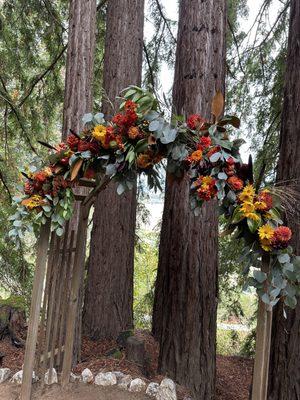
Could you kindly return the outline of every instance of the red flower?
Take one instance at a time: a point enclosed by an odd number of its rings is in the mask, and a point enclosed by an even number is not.
[[[234,165],[235,163],[234,159],[232,158],[234,157],[229,157],[226,161],[227,164],[230,165]]]
[[[244,185],[244,183],[241,179],[236,176],[232,176],[227,179],[227,181],[228,183],[233,190],[237,191],[242,189]]]
[[[97,142],[94,140],[88,143],[89,147],[89,149],[93,154],[97,154],[99,152],[100,148],[98,142]]]
[[[74,135],[72,134],[70,134],[67,138],[67,143],[72,151],[77,151],[78,145],[80,139]]]
[[[267,191],[263,191],[258,194],[258,201],[266,204],[266,207],[262,210],[265,211],[269,211],[273,206],[273,199],[271,194]]]
[[[89,179],[93,179],[95,176],[95,171],[91,168],[89,168],[85,171],[84,176],[85,178]]]
[[[189,116],[187,121],[187,125],[190,129],[195,130],[201,128],[205,121],[204,117],[203,119],[199,114],[194,114]]]
[[[274,230],[274,234],[271,240],[271,244],[274,249],[283,249],[287,247],[289,242],[290,241],[292,237],[292,233],[291,229],[285,226],[280,226]]]
[[[62,142],[55,146],[56,151],[59,152],[66,150],[68,150],[68,147],[66,143]]]
[[[210,137],[208,136],[202,136],[200,139],[200,143],[203,147],[204,148],[209,148],[207,147],[211,146],[211,144],[212,142]]]
[[[43,183],[46,181],[47,177],[46,173],[44,171],[40,171],[34,174],[34,180],[37,182],[42,184]]]
[[[117,114],[112,118],[112,122],[116,124],[116,125],[120,127],[124,126],[126,121],[126,117],[123,114],[119,113]]]
[[[34,191],[34,187],[32,183],[28,180],[27,180],[24,185],[24,193],[28,195],[32,195]]]
[[[85,151],[90,150],[90,143],[87,142],[83,140],[79,140],[78,147],[78,151],[83,152]]]
[[[136,111],[137,107],[137,104],[131,100],[127,100],[125,104],[125,110]]]

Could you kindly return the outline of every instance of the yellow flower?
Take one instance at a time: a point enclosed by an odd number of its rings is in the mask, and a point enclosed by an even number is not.
[[[265,224],[259,228],[259,238],[262,240],[266,239],[269,240],[274,236],[274,230],[269,224]]]
[[[263,217],[266,219],[272,219],[273,217],[271,213],[269,212],[267,212],[263,214]]]
[[[52,171],[50,167],[45,167],[43,170],[43,171],[47,177],[53,176],[52,175]]]
[[[30,210],[31,210],[40,206],[44,204],[45,203],[43,199],[40,195],[34,195],[26,199],[24,199],[21,203],[21,204],[28,208]]]
[[[98,125],[96,126],[95,126],[92,132],[92,138],[93,136],[96,140],[101,142],[103,146],[105,143],[105,139],[107,131],[106,127],[103,125]]]
[[[239,195],[239,199],[243,202],[247,201],[249,202],[253,201],[254,195],[255,195],[255,191],[252,185],[248,184]]]
[[[263,211],[267,208],[267,204],[263,201],[256,201],[254,204],[256,210]]]
[[[249,213],[253,213],[255,211],[255,207],[253,203],[249,201],[246,201],[242,203],[241,210],[244,214]]]
[[[208,185],[210,185],[212,183],[213,179],[211,176],[203,176],[202,179],[202,183]]]
[[[260,219],[259,215],[255,213],[251,212],[247,213],[244,214],[246,218],[247,218],[251,219],[255,221],[259,221]]]
[[[270,242],[268,239],[262,239],[261,241],[260,239],[260,244],[263,250],[268,252],[269,251],[272,249]]]

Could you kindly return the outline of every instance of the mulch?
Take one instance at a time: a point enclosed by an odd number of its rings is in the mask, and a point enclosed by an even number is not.
[[[150,360],[149,370],[147,379],[143,374],[139,366],[127,360],[123,351],[119,360],[105,355],[117,347],[116,342],[112,340],[107,340],[93,341],[85,337],[83,338],[81,354],[82,362],[76,366],[74,372],[79,373],[85,368],[89,368],[94,373],[101,371],[121,371],[132,376],[134,378],[139,377],[148,380],[160,382],[164,376],[156,375],[159,348],[153,337],[148,333],[144,331],[137,331],[135,335],[144,340],[147,354]],[[252,376],[253,360],[241,357],[231,356],[217,356],[217,371],[216,394],[216,400],[248,400]],[[22,368],[24,353],[24,349],[14,347],[9,339],[5,338],[0,343],[0,353],[5,354],[1,367],[8,367],[15,373]],[[182,399],[187,392],[183,387],[178,386],[179,400]]]

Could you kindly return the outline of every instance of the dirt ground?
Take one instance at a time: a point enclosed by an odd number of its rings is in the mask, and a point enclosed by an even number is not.
[[[144,394],[134,393],[120,390],[116,388],[105,388],[93,385],[73,384],[67,389],[63,390],[56,385],[46,389],[42,392],[38,389],[34,394],[33,399],[36,400],[149,400],[150,398]],[[20,388],[14,385],[8,384],[0,385],[0,400],[17,400]]]
[[[117,346],[114,341],[92,341],[86,338],[83,338],[81,359],[83,360],[76,368],[74,372],[79,374],[85,367],[90,368],[92,372],[96,374],[101,371],[120,371],[130,375],[134,378],[139,377],[147,382],[151,381],[160,382],[164,377],[157,374],[158,345],[150,334],[143,331],[135,334],[144,340],[147,353],[151,361],[150,364],[147,379],[138,366],[126,360],[124,352],[119,360],[104,355]],[[252,374],[253,362],[250,358],[217,356],[216,400],[248,400]],[[148,399],[147,396],[134,394],[113,388],[105,389],[88,385],[82,385],[74,384],[67,391],[63,392],[57,387],[53,387],[43,394],[37,391],[35,399],[44,400],[103,400],[129,400]],[[8,367],[15,373],[22,368],[24,351],[13,346],[8,339],[4,339],[0,344],[0,353],[5,354],[1,367]],[[18,388],[11,385],[0,385],[0,400],[17,400]],[[185,388],[177,386],[178,400],[182,400],[188,392]]]

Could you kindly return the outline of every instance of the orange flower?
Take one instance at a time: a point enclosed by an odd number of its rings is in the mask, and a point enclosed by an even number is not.
[[[201,150],[199,149],[195,151],[190,155],[189,160],[193,162],[198,162],[202,160],[203,154]]]
[[[290,240],[291,240],[292,236],[292,232],[290,228],[285,226],[279,226],[281,227],[277,227],[274,231],[274,234],[272,238],[272,242],[271,243],[273,248],[278,249],[282,249],[287,247]]]
[[[140,133],[140,131],[138,127],[135,127],[133,126],[129,128],[128,133],[128,137],[133,140],[139,137]]]
[[[139,154],[139,155],[136,162],[137,162],[137,166],[142,169],[146,169],[152,166],[152,160],[149,154],[143,153],[144,154]]]
[[[242,189],[244,185],[244,183],[241,179],[236,176],[232,176],[227,179],[228,184],[230,185],[232,189],[237,191]]]

